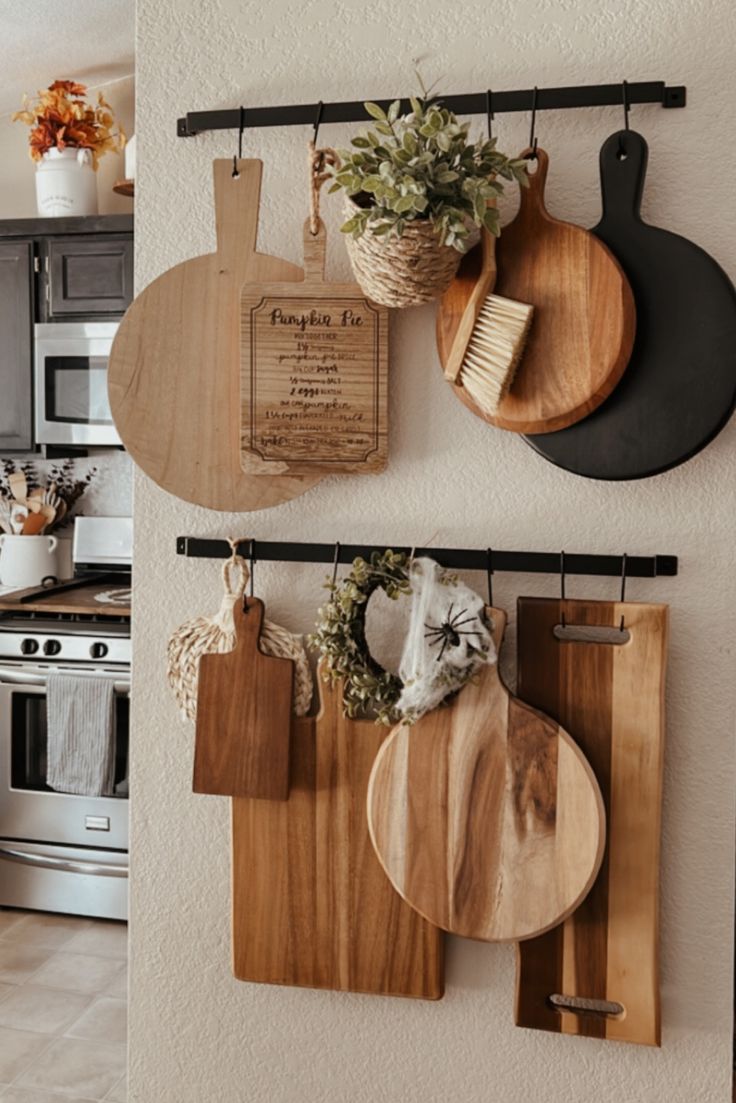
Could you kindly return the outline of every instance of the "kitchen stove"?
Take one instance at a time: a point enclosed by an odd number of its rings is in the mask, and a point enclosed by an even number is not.
[[[128,519],[80,518],[75,540],[75,579],[71,582],[0,597],[0,905],[121,919],[127,917],[129,700],[131,647],[129,607],[115,606],[97,598],[129,584],[130,559],[129,544],[121,534],[129,531]],[[112,792],[104,797],[74,795],[53,791],[46,783],[47,725],[46,682],[52,672],[111,680],[114,687],[115,780]]]

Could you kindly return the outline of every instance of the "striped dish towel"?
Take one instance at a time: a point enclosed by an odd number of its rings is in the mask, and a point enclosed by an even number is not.
[[[113,792],[115,763],[114,716],[114,685],[112,680],[104,678],[73,676],[53,673],[47,678],[47,784],[56,791],[87,796],[103,796]]]

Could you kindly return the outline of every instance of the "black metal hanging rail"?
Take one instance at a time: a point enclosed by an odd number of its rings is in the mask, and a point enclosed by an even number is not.
[[[560,573],[564,555],[564,574],[571,575],[623,576],[624,568],[623,555],[579,554],[574,553],[506,551],[493,549],[490,558],[487,550],[397,547],[392,545],[394,551],[430,557],[444,567],[462,570],[487,571],[491,565],[493,572],[541,573],[552,575]],[[386,545],[321,544],[254,540],[242,540],[238,545],[238,552],[245,558],[253,558],[256,562],[267,561],[332,564],[350,564],[357,557],[369,558],[372,552],[385,550]],[[625,562],[625,577],[642,577],[675,576],[678,572],[678,558],[670,555],[639,556],[627,555]],[[176,542],[176,554],[196,558],[226,558],[232,554],[229,543],[224,540],[179,536]]]
[[[363,101],[237,108],[208,111],[190,112],[177,120],[177,134],[181,137],[191,137],[206,131],[292,125],[313,125],[319,116],[320,125],[324,124],[368,121]],[[620,83],[536,89],[536,111],[622,105],[624,86]],[[683,108],[686,104],[686,86],[668,86],[662,81],[626,83],[628,105],[652,103],[668,108]],[[493,114],[531,111],[535,88],[514,91],[492,91]],[[440,96],[442,105],[459,115],[486,114],[489,95],[484,91],[479,93]],[[402,112],[411,110],[408,99],[401,99]],[[376,101],[386,110],[391,100],[381,99]]]

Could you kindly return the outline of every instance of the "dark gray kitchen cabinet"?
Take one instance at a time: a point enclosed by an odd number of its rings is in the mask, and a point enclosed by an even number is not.
[[[0,451],[28,451],[33,445],[32,386],[33,347],[32,342],[33,310],[33,243],[28,240],[0,241]]]
[[[133,297],[133,238],[120,235],[97,235],[93,238],[67,237],[48,240],[47,293],[46,308],[48,321],[62,319],[118,316],[126,311]]]
[[[0,220],[0,457],[9,452],[28,452],[34,448],[33,324],[51,322],[60,326],[87,320],[114,320],[121,317],[133,298],[133,218],[129,215],[104,215],[89,217],[20,219]]]

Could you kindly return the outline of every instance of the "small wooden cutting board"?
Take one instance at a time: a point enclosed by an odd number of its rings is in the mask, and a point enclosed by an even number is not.
[[[591,893],[563,925],[519,946],[517,965],[516,1025],[544,1030],[653,1045],[660,1045],[660,1013],[658,947],[659,866],[664,729],[664,693],[668,624],[668,606],[520,598],[518,605],[519,693],[569,728],[596,771],[607,812],[609,828],[605,859]],[[618,637],[622,615],[625,629],[617,643],[555,638],[564,613],[568,633],[584,636],[601,627],[615,630],[609,636]]]
[[[308,221],[304,229],[304,283],[246,283],[241,292],[241,390],[242,412],[241,465],[245,473],[259,475],[302,475],[320,473],[377,473],[384,469],[387,459],[387,424],[388,310],[369,301],[357,284],[327,283],[324,277],[326,237],[322,221],[313,235]]]
[[[370,772],[386,730],[369,720],[353,721],[343,715],[341,686],[327,686],[320,677],[321,711],[317,717],[294,720],[291,750],[291,784],[288,802],[233,800],[233,967],[236,978],[249,981],[438,1000],[444,992],[443,940],[441,932],[405,904],[389,883],[371,847],[366,816],[366,794]]]
[[[233,608],[236,642],[233,651],[220,654],[204,654],[199,661],[193,792],[232,796],[246,796],[285,801],[289,791],[289,754],[294,664],[291,659],[267,656],[260,649],[259,642],[265,607],[260,600],[246,597]]]
[[[507,941],[532,937],[560,922],[586,896],[600,867],[605,839],[605,821],[600,792],[591,769],[578,747],[558,724],[508,693],[495,664],[485,666],[449,704],[423,716],[414,725],[396,727],[378,753],[368,789],[368,822],[375,850],[395,889],[424,917],[451,933],[489,941]],[[487,609],[498,650],[507,618],[501,610]]]

